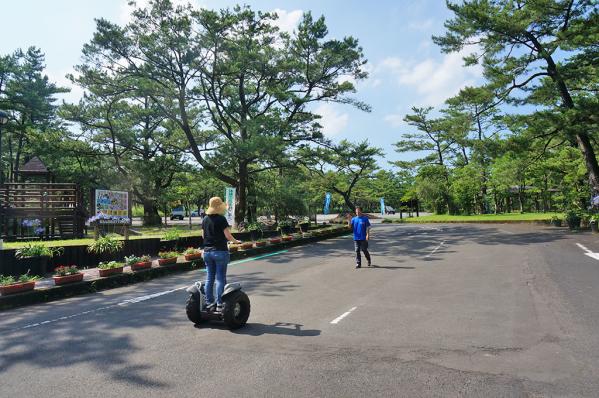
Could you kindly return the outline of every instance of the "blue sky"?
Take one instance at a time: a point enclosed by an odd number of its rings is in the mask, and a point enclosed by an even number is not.
[[[337,140],[345,138],[356,141],[366,139],[372,144],[384,148],[386,158],[381,160],[381,166],[388,168],[385,160],[398,160],[407,157],[393,152],[392,143],[398,141],[409,128],[401,120],[412,106],[440,106],[446,98],[457,93],[462,86],[480,83],[482,73],[479,67],[467,68],[462,67],[461,54],[444,54],[432,43],[431,35],[443,33],[443,23],[450,15],[443,0],[387,0],[367,2],[356,0],[302,1],[263,0],[245,2],[255,9],[279,12],[281,29],[293,30],[303,11],[310,11],[316,16],[325,15],[331,37],[339,38],[350,35],[358,38],[368,61],[369,79],[358,83],[356,97],[372,106],[372,113],[365,113],[345,105],[323,104],[317,110],[323,116],[324,134]],[[102,17],[124,24],[131,13],[126,0],[22,0],[3,3],[3,17],[0,23],[0,53],[5,54],[33,45],[41,48],[46,54],[47,73],[50,79],[64,86],[71,87],[64,75],[72,71],[72,67],[79,63],[82,46],[91,39],[95,28],[94,18]],[[239,2],[224,0],[190,0],[191,4],[211,8],[220,8],[234,5]],[[76,88],[71,93],[63,96],[66,101],[76,101],[82,92]],[[148,0],[137,0],[138,4],[144,4]]]

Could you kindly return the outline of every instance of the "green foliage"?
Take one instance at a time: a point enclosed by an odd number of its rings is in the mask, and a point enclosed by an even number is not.
[[[170,230],[166,230],[163,235],[162,240],[166,241],[170,241],[177,240],[179,239],[181,235],[180,231],[179,231],[175,229],[168,229]]]
[[[184,255],[194,255],[201,254],[201,250],[196,248],[190,247],[183,252]]]
[[[59,266],[55,268],[54,272],[54,276],[64,276],[76,274],[80,273],[79,269],[74,265],[69,265],[71,266]]]
[[[24,274],[16,278],[12,276],[6,276],[0,275],[0,286],[5,286],[14,284],[19,283],[25,283],[35,281],[41,279],[39,276],[35,275]]]
[[[151,261],[151,257],[148,255],[138,256],[133,255],[129,256],[125,256],[125,263],[130,266],[135,264],[138,263],[143,263]]]
[[[123,264],[116,261],[111,261],[109,262],[101,262],[98,264],[98,268],[103,270],[119,268],[123,267]]]
[[[108,236],[101,237],[89,244],[87,249],[89,253],[100,254],[104,254],[115,253],[121,250],[124,244],[123,241],[119,240],[113,235],[106,235]]]
[[[158,255],[161,259],[166,259],[175,258],[179,256],[179,253],[175,251],[166,251],[164,252],[159,252]]]
[[[59,255],[63,252],[64,248],[60,247],[48,247],[42,243],[28,243],[23,247],[15,251],[15,257],[19,259],[33,257],[54,257],[55,255]]]

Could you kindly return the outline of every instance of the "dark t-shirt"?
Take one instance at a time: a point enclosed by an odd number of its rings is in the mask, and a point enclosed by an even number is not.
[[[228,223],[225,217],[221,215],[207,215],[202,222],[204,251],[228,251],[227,240],[224,234],[224,230],[229,227]]]

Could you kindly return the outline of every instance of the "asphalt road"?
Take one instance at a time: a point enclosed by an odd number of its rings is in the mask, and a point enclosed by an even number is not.
[[[253,303],[248,326],[233,333],[214,323],[195,328],[186,318],[183,308],[187,293],[182,289],[200,276],[199,272],[181,274],[132,286],[0,313],[0,397],[234,397],[457,397],[535,397],[548,396],[595,397],[599,396],[599,257],[599,239],[589,234],[570,234],[563,230],[525,225],[378,225],[374,227],[371,244],[374,268],[354,269],[351,239],[340,238],[298,248],[263,259],[230,265],[229,281],[242,281]]]

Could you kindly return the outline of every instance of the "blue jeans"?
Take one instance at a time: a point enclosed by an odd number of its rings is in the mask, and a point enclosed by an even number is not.
[[[204,252],[203,257],[207,273],[207,278],[205,287],[206,301],[209,305],[215,301],[213,291],[215,279],[216,278],[216,304],[222,304],[221,298],[226,284],[226,277],[227,267],[230,257],[228,251],[207,251],[209,252]]]

